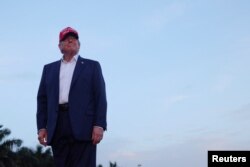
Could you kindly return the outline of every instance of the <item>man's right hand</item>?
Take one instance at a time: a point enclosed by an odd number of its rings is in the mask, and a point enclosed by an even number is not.
[[[40,129],[38,133],[38,139],[40,144],[44,146],[47,146],[47,130],[45,129]]]

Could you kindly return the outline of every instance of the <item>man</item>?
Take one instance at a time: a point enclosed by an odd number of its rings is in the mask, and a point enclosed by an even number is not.
[[[105,84],[100,65],[97,61],[82,58],[78,54],[80,47],[78,32],[69,26],[60,32],[59,37],[59,49],[63,55],[61,60],[45,65],[43,71],[37,97],[37,117],[38,139],[43,146],[50,145],[52,146],[53,156],[57,167],[96,167],[96,145],[103,139],[103,133],[106,129],[106,114],[107,106]]]

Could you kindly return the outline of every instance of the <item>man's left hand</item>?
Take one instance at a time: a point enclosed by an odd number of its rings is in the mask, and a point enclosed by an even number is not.
[[[103,133],[104,131],[102,127],[94,126],[92,134],[92,138],[93,144],[97,144],[101,141],[103,137]]]

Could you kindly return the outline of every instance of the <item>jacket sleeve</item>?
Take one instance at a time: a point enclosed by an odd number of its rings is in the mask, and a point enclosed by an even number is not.
[[[46,86],[45,82],[46,74],[46,66],[44,66],[42,76],[39,87],[37,95],[37,111],[36,115],[37,125],[37,130],[39,131],[41,129],[46,129],[47,121],[47,99]]]
[[[105,131],[107,128],[107,120],[106,122],[107,108],[106,91],[104,78],[103,77],[101,67],[99,63],[97,61],[95,68],[93,79],[94,93],[95,105],[96,113],[94,123],[95,126],[99,126],[103,128]]]

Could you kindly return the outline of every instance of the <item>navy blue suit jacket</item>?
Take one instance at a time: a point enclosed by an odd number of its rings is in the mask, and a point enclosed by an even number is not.
[[[100,64],[96,61],[85,59],[79,56],[76,64],[71,83],[69,95],[69,115],[73,134],[75,139],[85,141],[91,140],[92,134],[93,126],[101,126],[105,131],[107,125],[106,120],[107,104],[106,97],[105,84]],[[60,70],[61,60],[48,64],[44,66],[37,97],[37,126],[38,130],[45,128],[48,133],[47,143],[51,145],[52,138],[55,131],[58,113],[59,93],[59,76]]]

